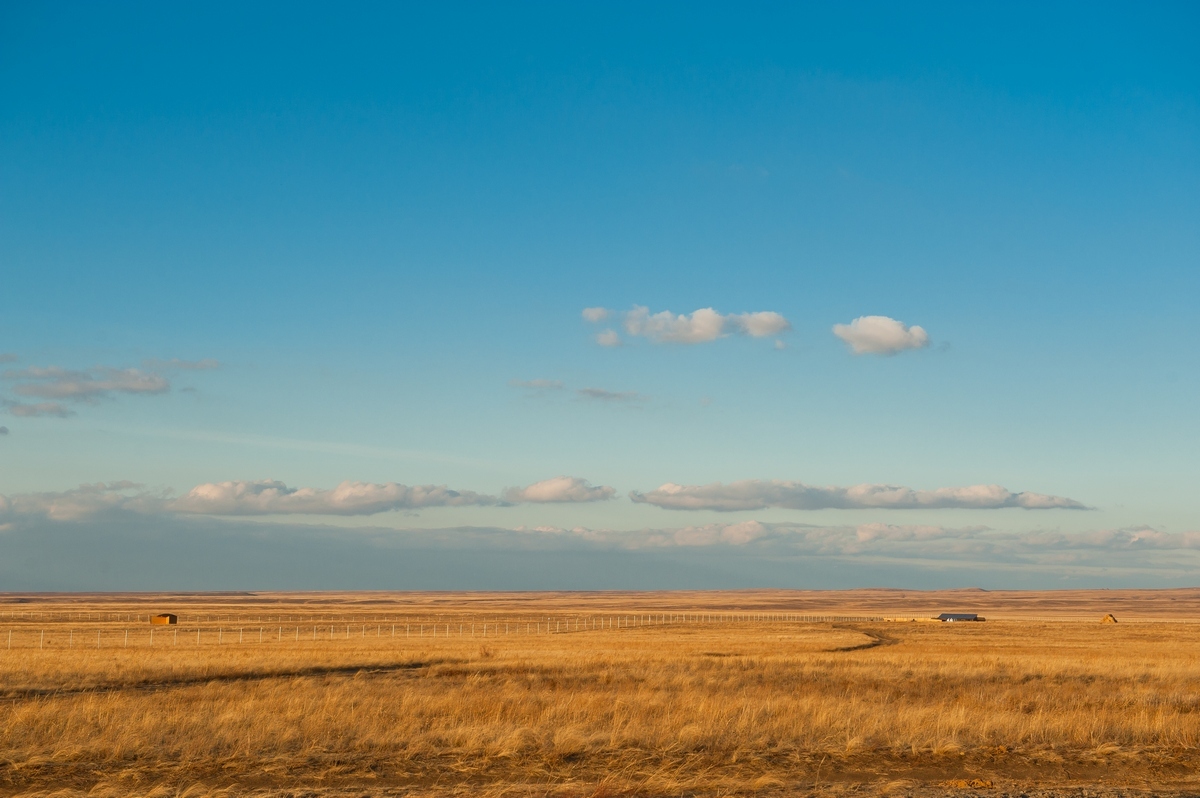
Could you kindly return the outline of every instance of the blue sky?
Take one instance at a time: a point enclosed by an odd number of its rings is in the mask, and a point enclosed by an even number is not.
[[[0,394],[0,582],[14,589],[171,587],[124,566],[123,550],[156,551],[190,587],[518,587],[1193,584],[1199,557],[1196,299],[1200,290],[1200,15],[1193,4],[859,4],[841,7],[645,5],[176,5],[10,4],[0,9]],[[291,564],[281,573],[220,578],[178,561],[180,540],[206,540],[229,561],[269,551]],[[320,575],[330,550],[353,562],[407,562],[407,572],[345,567],[332,582]],[[113,569],[98,577],[73,540],[114,553]],[[442,546],[476,559],[464,572],[436,564]],[[552,568],[516,567],[520,552],[553,560]],[[404,492],[397,487],[442,486],[458,495]]]

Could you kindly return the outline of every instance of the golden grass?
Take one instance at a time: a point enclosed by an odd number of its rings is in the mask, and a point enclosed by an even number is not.
[[[862,786],[878,792],[941,788],[951,793],[1019,785],[1098,785],[1194,789],[1200,749],[1200,625],[1184,623],[1015,622],[960,624],[696,620],[616,629],[563,631],[564,619],[590,617],[556,606],[539,615],[523,604],[516,613],[438,610],[451,636],[391,637],[383,608],[318,607],[286,629],[336,628],[334,640],[267,632],[268,608],[230,599],[225,619],[204,628],[199,646],[186,623],[177,644],[160,627],[150,647],[147,624],[47,616],[11,620],[17,645],[9,651],[0,628],[0,789],[13,793],[201,795],[261,793],[463,795],[709,795],[833,793]],[[408,607],[393,612],[399,623],[433,615]],[[135,634],[129,648],[116,645],[127,626]],[[542,623],[539,633],[516,633],[515,626]],[[254,633],[231,642],[236,623]],[[545,618],[559,621],[558,633],[545,633]],[[507,617],[509,635],[492,632]],[[102,628],[102,648],[94,648],[95,629]],[[210,634],[226,629],[221,646]]]

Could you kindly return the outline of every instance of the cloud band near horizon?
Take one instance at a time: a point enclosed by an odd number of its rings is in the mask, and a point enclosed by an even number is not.
[[[142,486],[128,481],[85,485],[66,491],[0,496],[0,526],[18,517],[37,516],[58,520],[80,519],[108,511],[124,511],[148,514],[231,516],[291,515],[358,516],[435,507],[490,506],[608,501],[616,496],[615,487],[592,484],[585,479],[563,475],[521,487],[508,488],[498,496],[436,485],[409,486],[398,483],[343,482],[331,489],[309,487],[293,488],[278,480],[224,481],[197,485],[182,496],[144,491]],[[901,486],[866,484],[849,487],[817,487],[798,482],[747,480],[738,482],[688,486],[667,483],[649,492],[630,491],[630,501],[672,510],[731,512],[779,508],[802,510],[841,509],[905,510],[910,509],[1092,509],[1070,498],[1027,492],[1015,493],[995,484],[921,490]]]
[[[706,510],[729,512],[766,509],[772,507],[801,510],[844,509],[998,509],[1014,507],[1030,510],[1053,509],[1090,510],[1086,505],[1068,498],[1029,492],[1013,492],[999,485],[979,485],[921,490],[900,486],[877,484],[861,484],[849,487],[811,486],[800,482],[776,480],[744,480],[726,484],[686,485],[667,483],[654,490],[644,493],[632,491],[629,498],[636,503],[644,503],[670,510]]]

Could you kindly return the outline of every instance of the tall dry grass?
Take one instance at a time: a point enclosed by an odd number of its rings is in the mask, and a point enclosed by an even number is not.
[[[958,779],[1184,784],[1200,762],[1200,627],[1184,624],[989,623],[981,624],[692,624],[558,634],[425,638],[358,637],[200,645],[0,650],[0,788],[29,791],[60,788],[107,792],[204,789],[385,788],[469,794],[729,794],[841,783]]]

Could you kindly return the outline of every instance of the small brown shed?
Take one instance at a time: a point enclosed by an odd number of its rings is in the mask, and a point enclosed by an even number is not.
[[[164,613],[150,617],[150,623],[153,625],[174,625],[178,623],[178,617],[174,614]]]

